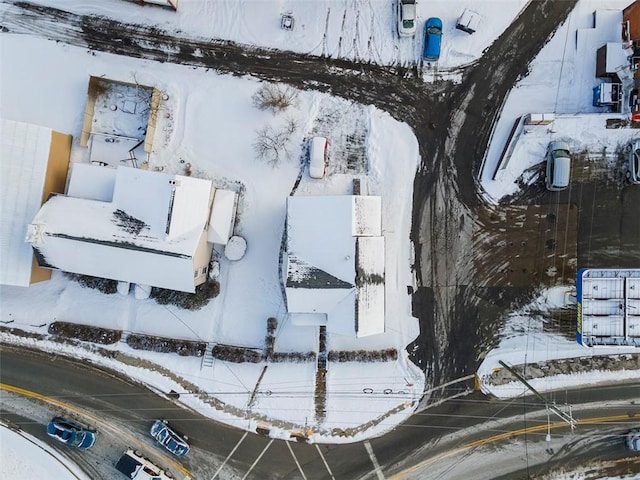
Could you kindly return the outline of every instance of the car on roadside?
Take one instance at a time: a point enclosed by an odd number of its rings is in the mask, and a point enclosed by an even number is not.
[[[637,452],[640,452],[640,429],[634,429],[627,433],[626,440],[626,444],[629,450]]]
[[[415,35],[417,27],[417,0],[397,0],[397,23],[398,35],[401,37],[410,37]]]
[[[309,174],[311,178],[317,179],[321,179],[324,177],[325,173],[328,156],[328,139],[325,137],[312,137],[309,152]]]
[[[548,191],[558,191],[563,190],[568,187],[570,176],[571,156],[568,144],[562,141],[551,141],[548,147],[546,157],[546,166],[545,185]]]
[[[150,430],[151,436],[159,443],[172,453],[178,457],[184,457],[190,449],[188,442],[187,444],[188,437],[180,434],[170,427],[166,420],[156,420],[153,424]]]
[[[436,61],[439,59],[441,51],[442,31],[442,19],[435,17],[430,17],[425,23],[424,39],[423,58],[427,61]]]
[[[629,165],[628,166],[627,177],[629,181],[633,184],[640,184],[640,139],[637,139],[629,144],[627,148],[629,152],[628,161]]]
[[[88,449],[93,446],[96,440],[96,434],[94,430],[85,427],[75,422],[71,421],[59,416],[55,416],[47,425],[47,434],[59,441],[67,445],[82,449]]]
[[[139,451],[127,448],[114,467],[131,480],[169,480],[173,478],[169,472],[166,472],[146,458]]]

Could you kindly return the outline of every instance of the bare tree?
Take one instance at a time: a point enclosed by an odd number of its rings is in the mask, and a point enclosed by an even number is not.
[[[292,134],[297,130],[297,125],[294,119],[288,119],[285,124],[281,129],[276,131],[272,126],[268,125],[262,128],[257,131],[257,137],[253,145],[255,152],[259,159],[265,160],[271,167],[276,167],[283,158],[290,159],[291,155],[289,148],[289,144]]]
[[[297,91],[290,87],[276,84],[264,84],[252,97],[253,105],[261,110],[269,110],[274,114],[282,112],[295,103],[298,95]]]

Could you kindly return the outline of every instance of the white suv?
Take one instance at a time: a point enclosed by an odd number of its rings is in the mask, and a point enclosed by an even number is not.
[[[560,141],[551,141],[547,151],[545,184],[547,189],[551,191],[558,191],[567,188],[569,184],[570,174],[570,160],[571,155],[567,143]]]
[[[631,183],[636,184],[640,184],[640,139],[632,142],[627,148],[629,151],[629,158],[628,156],[629,167],[627,173],[627,177]]]

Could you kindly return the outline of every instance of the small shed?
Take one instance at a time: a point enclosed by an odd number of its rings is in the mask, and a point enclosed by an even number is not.
[[[462,14],[457,21],[456,28],[465,32],[469,34],[473,34],[478,28],[480,24],[481,20],[481,15],[474,11],[469,9],[465,9]]]

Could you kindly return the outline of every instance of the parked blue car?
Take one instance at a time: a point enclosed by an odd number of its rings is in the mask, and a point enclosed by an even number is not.
[[[184,457],[190,449],[188,442],[187,444],[188,437],[180,434],[168,426],[167,422],[163,420],[156,420],[153,424],[150,430],[150,434],[163,446],[172,453],[178,457]]]
[[[425,22],[424,46],[423,55],[424,60],[429,61],[436,61],[439,59],[441,50],[442,28],[442,22],[440,18],[432,17]]]
[[[95,432],[76,423],[68,420],[62,417],[54,417],[49,423],[47,427],[47,434],[52,437],[70,446],[76,447],[80,449],[87,449],[94,445],[96,438]]]

